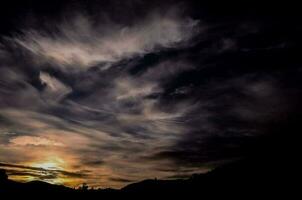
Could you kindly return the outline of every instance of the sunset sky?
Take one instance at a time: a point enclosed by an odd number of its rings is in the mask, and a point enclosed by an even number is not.
[[[145,1],[139,0],[121,1],[97,0],[89,1],[40,1],[28,0],[15,6],[13,1],[1,9],[0,66],[0,168],[6,169],[10,178],[19,181],[38,180],[75,187],[84,182],[91,186],[119,188],[133,182],[149,178],[173,179],[187,177],[194,173],[204,173],[223,163],[245,156],[255,140],[265,135],[272,123],[276,123],[297,103],[294,97],[301,90],[301,69],[296,52],[296,42],[301,26],[289,26],[284,17],[276,14],[266,15],[266,7],[247,6],[237,10],[234,5],[224,4],[218,10],[214,3],[194,1]],[[290,62],[284,54],[291,56]]]

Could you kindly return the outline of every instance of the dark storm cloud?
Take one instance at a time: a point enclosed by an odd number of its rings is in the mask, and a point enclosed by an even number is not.
[[[282,120],[282,116],[288,115],[293,99],[291,93],[297,89],[290,91],[288,87],[284,87],[283,84],[289,81],[284,75],[269,73],[250,72],[246,73],[241,73],[233,77],[219,77],[213,76],[211,80],[199,86],[194,86],[194,90],[188,94],[198,96],[200,102],[202,102],[196,111],[191,112],[185,118],[190,128],[188,133],[172,147],[166,151],[161,151],[149,159],[173,159],[178,165],[201,166],[205,163],[217,162],[221,162],[246,156],[250,153],[252,148],[256,146],[258,140],[269,132],[270,134],[271,125],[276,121]],[[184,96],[184,95],[173,92],[170,95]],[[233,67],[232,70],[240,70]]]

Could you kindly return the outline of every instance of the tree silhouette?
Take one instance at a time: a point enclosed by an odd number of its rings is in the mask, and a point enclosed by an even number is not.
[[[5,170],[4,169],[0,169],[0,182],[6,181],[8,178],[8,177]]]
[[[79,190],[86,191],[88,190],[89,186],[88,187],[87,183],[83,183],[82,186],[79,187]]]

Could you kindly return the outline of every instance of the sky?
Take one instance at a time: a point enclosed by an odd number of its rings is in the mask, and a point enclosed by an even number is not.
[[[118,1],[98,0],[88,1],[43,1],[27,0],[17,5],[13,0],[1,7],[0,50],[0,168],[6,169],[10,178],[19,181],[38,180],[75,187],[84,182],[91,186],[120,188],[130,183],[150,178],[171,179],[184,178],[196,173],[205,173],[223,164],[246,156],[257,149],[257,141],[273,134],[273,130],[289,118],[300,113],[299,101],[301,97],[301,63],[299,50],[302,30],[297,10],[293,9],[290,15],[280,11],[291,9],[283,5],[270,5],[248,2],[244,4],[207,1],[146,1],[140,0]],[[288,133],[281,133],[283,139],[289,138]]]

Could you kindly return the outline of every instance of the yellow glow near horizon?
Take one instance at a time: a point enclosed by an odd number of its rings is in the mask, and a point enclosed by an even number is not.
[[[39,168],[46,170],[48,171],[46,172],[40,172],[43,173],[50,173],[51,175],[51,171],[60,170],[64,171],[67,170],[68,165],[67,164],[63,159],[56,155],[50,155],[45,158],[46,159],[37,160],[26,164],[32,167]],[[46,180],[48,179],[42,180],[53,184],[64,184],[69,181],[68,178],[62,177],[56,177],[58,178]],[[25,176],[27,177],[23,177],[23,179],[25,182],[35,180],[37,179],[30,176]]]
[[[37,161],[30,164],[32,167],[43,168],[41,169],[52,170],[64,170],[64,169],[66,166],[66,164],[64,160],[56,156],[51,156],[46,159],[41,161]]]

